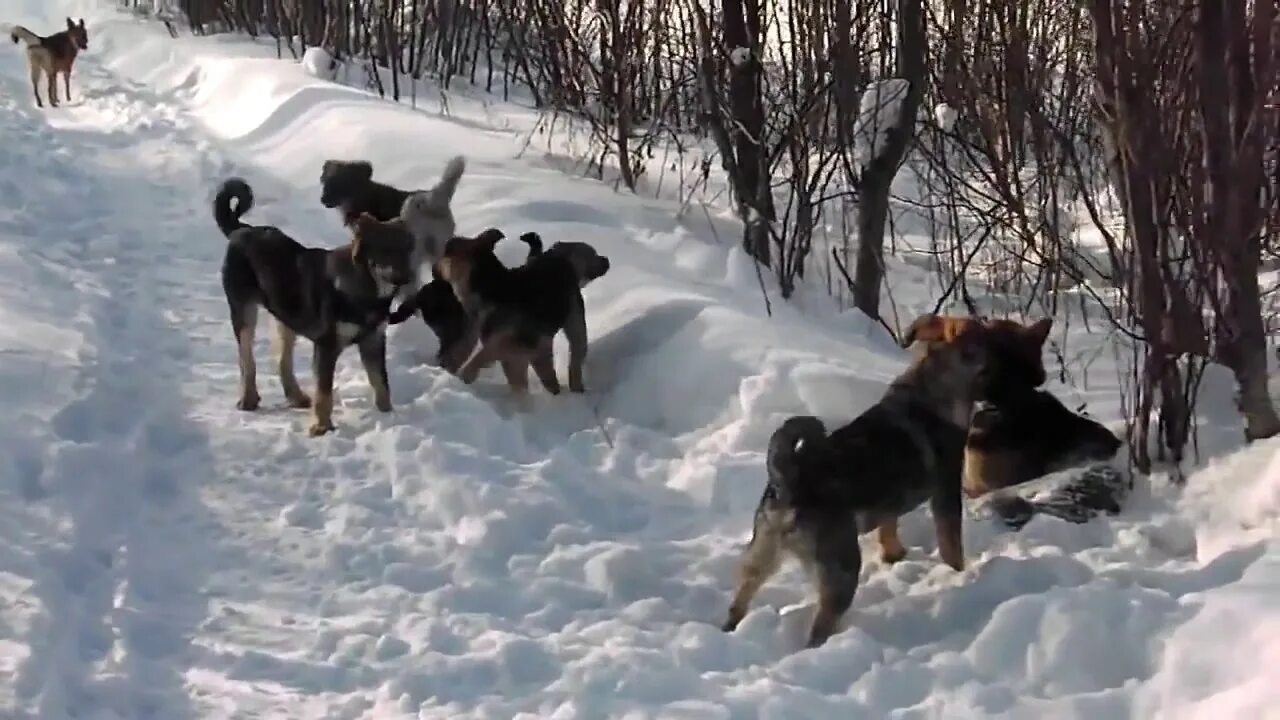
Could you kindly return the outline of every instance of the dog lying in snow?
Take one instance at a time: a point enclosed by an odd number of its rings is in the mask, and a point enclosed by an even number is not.
[[[449,240],[437,267],[440,277],[449,283],[470,319],[466,343],[468,347],[478,342],[478,347],[460,367],[457,374],[467,384],[474,382],[480,370],[496,362],[501,364],[510,387],[520,396],[528,391],[528,370],[531,365],[546,391],[557,395],[561,389],[553,362],[553,339],[562,330],[570,343],[568,382],[571,392],[584,392],[583,373],[588,341],[582,287],[608,273],[610,260],[585,243],[569,242],[557,243],[543,253],[533,255],[523,267],[507,268],[494,253],[495,244],[506,236],[492,227],[474,238],[457,236]],[[531,245],[542,243],[536,233],[527,233],[520,238]]]
[[[1009,321],[993,323],[928,315],[917,319],[904,336],[904,346],[916,345],[912,365],[894,381],[878,403],[846,425],[829,434],[821,420],[811,416],[790,417],[771,436],[767,456],[768,482],[755,512],[751,541],[742,558],[739,577],[723,628],[732,632],[744,617],[755,594],[780,565],[784,552],[798,557],[814,574],[820,602],[808,638],[809,648],[824,644],[853,600],[862,561],[858,538],[862,533],[877,530],[883,561],[893,563],[907,554],[897,534],[898,518],[928,500],[934,522],[940,555],[956,571],[965,566],[961,529],[962,505],[961,478],[965,441],[973,404],[1001,378],[1025,378],[1026,382],[1045,381],[1039,350],[1049,328],[1041,323],[1028,327]]]
[[[66,100],[71,101],[70,77],[78,52],[88,49],[88,32],[83,18],[77,23],[66,17],[66,29],[47,37],[42,37],[21,26],[14,26],[9,35],[15,44],[21,40],[27,44],[26,55],[34,97],[38,107],[43,107],[39,93],[39,82],[42,74],[47,80],[47,91],[50,107],[58,107],[57,77],[60,73],[63,77]]]
[[[414,277],[414,241],[402,222],[383,223],[366,214],[352,221],[353,240],[349,244],[332,250],[304,247],[274,226],[248,226],[240,218],[253,207],[253,194],[247,182],[233,177],[219,187],[212,207],[215,221],[228,242],[220,275],[238,348],[241,390],[237,407],[250,412],[259,406],[253,347],[259,306],[266,309],[276,320],[280,380],[290,406],[314,409],[310,435],[317,436],[333,430],[332,417],[334,375],[339,354],[349,345],[356,345],[374,393],[375,406],[384,413],[392,410],[386,365],[385,329],[392,299]],[[293,349],[298,335],[314,342],[315,401],[300,389],[293,371]]]

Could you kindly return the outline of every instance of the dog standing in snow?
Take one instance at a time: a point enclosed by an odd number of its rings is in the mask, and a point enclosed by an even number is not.
[[[71,101],[70,77],[74,63],[79,52],[88,48],[88,32],[83,18],[77,23],[66,17],[67,29],[47,37],[40,36],[21,26],[14,26],[9,34],[15,44],[21,40],[27,44],[26,54],[35,100],[38,107],[43,107],[39,93],[39,82],[42,74],[47,80],[47,93],[51,107],[58,107],[57,78],[59,74],[63,75],[66,100]]]
[[[344,348],[356,345],[374,393],[376,409],[388,413],[392,409],[386,364],[386,325],[392,299],[417,273],[411,262],[414,241],[399,221],[384,223],[366,214],[352,220],[352,243],[332,250],[304,247],[275,227],[246,225],[240,219],[253,205],[252,191],[245,181],[232,177],[219,186],[213,205],[214,220],[228,241],[221,273],[233,331],[237,339],[241,386],[239,409],[252,412],[259,404],[253,349],[259,307],[264,308],[277,320],[279,375],[288,404],[297,408],[311,407],[315,418],[309,433],[314,436],[332,431],[333,384],[337,361]],[[314,342],[315,400],[302,391],[293,372],[293,349],[298,335]]]
[[[853,600],[862,563],[858,536],[876,529],[884,562],[896,562],[907,554],[897,534],[898,518],[928,500],[936,531],[939,554],[950,567],[961,571],[965,565],[961,531],[963,505],[961,479],[966,436],[974,403],[1001,378],[1022,377],[1043,382],[1045,373],[1039,354],[1042,328],[1029,328],[1007,321],[998,328],[978,320],[925,315],[915,321],[904,336],[903,346],[915,345],[914,362],[891,385],[879,402],[848,424],[829,433],[821,420],[811,416],[790,417],[772,434],[767,451],[768,480],[754,516],[752,539],[742,558],[739,577],[723,629],[731,632],[742,621],[755,594],[779,567],[784,552],[796,556],[814,574],[820,602],[808,638],[809,648],[824,644]]]

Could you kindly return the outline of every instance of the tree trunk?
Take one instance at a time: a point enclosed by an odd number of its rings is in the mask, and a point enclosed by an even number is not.
[[[883,250],[891,184],[914,139],[916,119],[927,75],[927,41],[921,0],[897,0],[897,74],[910,84],[893,126],[887,134],[885,145],[879,155],[869,160],[860,177],[860,199],[858,210],[859,245],[856,257],[853,296],[855,306],[871,317],[879,317],[880,292],[884,271]]]

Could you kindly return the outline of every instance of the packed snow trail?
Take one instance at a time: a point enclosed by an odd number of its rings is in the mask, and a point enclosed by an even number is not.
[[[782,415],[808,411],[840,423],[867,407],[904,363],[903,353],[861,318],[806,316],[783,304],[765,318],[750,264],[671,220],[672,206],[631,198],[519,159],[484,112],[456,120],[433,117],[306,77],[297,65],[264,58],[265,47],[230,38],[170,40],[162,29],[96,10],[88,13],[92,50],[77,64],[70,106],[34,109],[19,51],[0,57],[0,380],[6,403],[0,433],[0,718],[323,718],[1186,717],[1255,716],[1280,700],[1261,674],[1275,654],[1279,508],[1275,443],[1263,443],[1191,479],[1202,492],[1177,505],[1166,487],[1137,495],[1122,517],[1076,525],[1038,517],[1017,535],[966,521],[967,571],[957,574],[939,564],[927,512],[904,519],[909,558],[891,568],[869,559],[843,630],[817,651],[799,651],[812,608],[808,585],[795,567],[778,574],[735,634],[717,629],[764,477],[760,448]],[[367,157],[397,185],[425,186],[459,147],[472,159],[454,205],[463,229],[493,226],[594,243],[614,259],[614,271],[586,290],[591,337],[586,398],[537,396],[533,413],[511,414],[496,376],[469,387],[419,362],[427,333],[405,327],[390,338],[392,415],[375,413],[358,361],[340,363],[334,436],[306,438],[307,414],[285,409],[264,332],[258,348],[263,411],[236,412],[236,355],[217,274],[225,242],[209,217],[212,189],[229,174],[245,175],[260,200],[247,221],[278,224],[305,243],[333,247],[346,239],[334,213],[319,207],[317,175],[324,157]],[[7,18],[46,32],[92,2],[25,2],[28,16]],[[1196,662],[1206,637],[1217,631],[1232,645],[1210,650],[1212,673]],[[309,350],[299,347],[298,376],[307,386]]]

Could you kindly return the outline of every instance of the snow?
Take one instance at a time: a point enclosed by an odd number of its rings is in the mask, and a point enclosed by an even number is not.
[[[337,63],[330,53],[323,48],[316,46],[310,46],[304,52],[301,61],[302,65],[311,76],[318,79],[332,81],[337,77]]]
[[[859,114],[854,123],[854,155],[860,167],[864,169],[882,155],[890,132],[897,123],[910,86],[909,81],[898,77],[870,82],[863,92],[860,102]]]
[[[935,108],[935,120],[940,130],[946,134],[952,131],[958,118],[958,112],[947,103],[939,103]]]
[[[730,53],[730,61],[733,65],[738,66],[744,65],[750,60],[752,53],[750,48],[746,47],[734,47]]]
[[[964,527],[970,568],[959,574],[940,564],[927,511],[903,519],[908,559],[889,568],[870,558],[843,629],[819,650],[801,650],[813,603],[801,571],[790,566],[769,583],[736,633],[718,630],[763,478],[763,442],[786,414],[811,413],[838,424],[868,407],[907,360],[888,335],[863,317],[775,301],[767,317],[756,271],[732,241],[718,244],[706,226],[675,220],[677,205],[629,196],[526,159],[501,114],[456,101],[445,118],[312,77],[301,63],[274,59],[271,46],[233,37],[170,39],[163,28],[88,2],[25,0],[6,17],[35,29],[57,27],[65,15],[88,17],[92,47],[76,68],[73,103],[53,111],[33,108],[20,52],[0,54],[0,370],[7,412],[0,416],[0,716],[55,718],[372,718],[1265,717],[1279,701],[1273,675],[1280,652],[1280,441],[1263,442],[1210,463],[1181,492],[1157,479],[1140,487],[1124,513],[1078,525],[1039,515],[1017,534],[972,517]],[[215,184],[233,174],[248,178],[260,199],[249,220],[277,224],[312,245],[336,246],[345,236],[335,214],[319,205],[318,168],[326,157],[372,159],[378,178],[405,187],[427,187],[457,151],[469,159],[454,207],[462,232],[492,227],[596,244],[614,268],[585,291],[591,339],[585,398],[537,395],[530,413],[512,413],[496,372],[470,388],[420,361],[434,350],[428,332],[408,323],[389,342],[393,415],[376,414],[356,358],[340,363],[335,435],[306,438],[304,414],[284,409],[263,337],[258,350],[265,410],[248,416],[235,410],[236,358],[217,272],[224,244],[208,208]],[[1114,388],[1091,391],[1090,410],[1114,425],[1116,401]],[[499,252],[513,262],[524,250],[506,241]],[[297,369],[308,384],[305,346]]]

